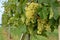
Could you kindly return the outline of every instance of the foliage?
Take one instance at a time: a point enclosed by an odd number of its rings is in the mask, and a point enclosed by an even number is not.
[[[30,2],[27,1],[29,0],[8,0],[8,2],[4,2],[4,6],[5,10],[3,15],[2,16],[2,26],[5,27],[12,27],[12,28],[14,27],[18,28],[19,31],[20,29],[20,33],[28,33],[29,34],[34,36],[36,34],[36,35],[40,35],[47,36],[46,33],[47,32],[53,32],[56,27],[58,27],[59,22],[58,21],[60,16],[57,10],[58,10],[59,5],[60,6],[58,2],[56,1],[58,0],[45,0],[47,1],[41,0],[36,0],[38,1],[34,0],[30,0]],[[38,37],[37,39],[39,40]],[[33,35],[33,34],[34,34],[34,35]]]

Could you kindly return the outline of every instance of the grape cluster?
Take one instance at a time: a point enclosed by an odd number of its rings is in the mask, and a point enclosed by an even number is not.
[[[40,19],[37,20],[38,22],[37,30],[38,28],[37,33],[40,34],[41,34],[43,30],[43,22],[42,24],[43,20],[41,23],[41,20]]]
[[[33,3],[27,3],[27,6],[25,8],[26,13],[25,11],[26,19],[26,24],[28,24],[31,18],[32,19],[33,19],[35,15],[36,14],[39,7],[39,4],[37,3],[31,2]]]
[[[38,23],[37,30],[38,28],[37,33],[39,34],[43,34],[41,33],[45,30],[48,31],[51,31],[50,27],[50,23],[48,22],[47,24],[47,20],[39,19],[37,21]]]

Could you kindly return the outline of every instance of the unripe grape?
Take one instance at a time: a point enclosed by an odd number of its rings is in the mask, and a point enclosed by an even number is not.
[[[44,26],[46,31],[51,31],[49,22],[47,25],[47,22]]]
[[[41,34],[43,32],[37,31],[37,34]]]
[[[40,34],[41,34],[44,28],[42,22],[41,24],[41,20],[38,19],[38,27],[37,27],[38,29],[37,33]]]

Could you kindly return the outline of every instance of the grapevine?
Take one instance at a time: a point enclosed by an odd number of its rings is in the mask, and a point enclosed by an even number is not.
[[[58,13],[58,11],[56,10],[57,9],[57,6],[56,5],[58,4],[56,1],[56,0],[52,2],[49,0],[46,3],[45,1],[42,1],[40,2],[39,0],[38,1],[30,0],[30,2],[28,2],[27,0],[17,0],[15,1],[15,0],[11,0],[12,1],[8,0],[8,2],[7,3],[6,2],[4,3],[4,8],[5,8],[5,10],[2,16],[2,25],[3,27],[6,27],[6,26],[9,27],[10,26],[10,27],[16,27],[16,28],[20,29],[21,32],[20,33],[27,33],[27,34],[33,35],[34,34],[34,35],[43,35],[43,34],[46,34],[46,32],[53,32],[55,28],[56,28],[59,24],[58,20],[59,20],[59,17],[60,17],[59,13]],[[56,5],[54,5],[56,3]],[[11,2],[13,2],[11,3]],[[9,3],[7,4],[7,3]],[[25,31],[25,30],[27,30]],[[50,2],[51,2],[51,3]],[[53,5],[53,6],[52,5]],[[21,29],[22,28],[22,29]]]

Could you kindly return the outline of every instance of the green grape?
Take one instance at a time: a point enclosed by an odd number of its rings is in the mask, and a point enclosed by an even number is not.
[[[35,11],[30,11],[32,10],[28,11],[27,10],[26,15],[27,19],[33,18],[34,12]]]
[[[29,24],[30,20],[31,19],[26,19],[26,25]]]
[[[39,19],[42,21],[39,21],[43,24],[45,24],[47,20],[45,19]]]
[[[44,26],[46,31],[51,31],[49,22],[47,25],[47,22]]]
[[[42,24],[40,19],[38,19],[38,28],[37,26],[38,30],[37,33],[40,34],[42,34],[43,28],[44,30],[43,24]]]

